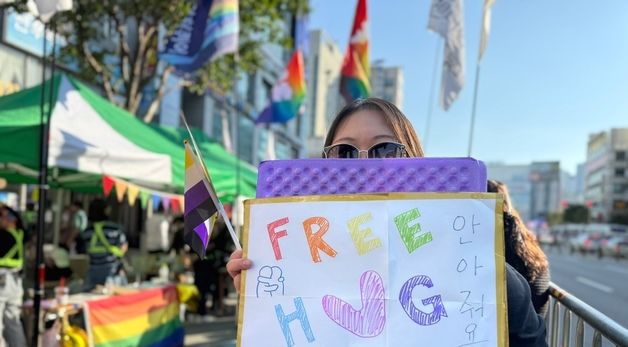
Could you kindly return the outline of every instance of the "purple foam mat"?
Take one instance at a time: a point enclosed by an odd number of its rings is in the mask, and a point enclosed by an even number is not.
[[[472,158],[397,158],[393,159],[305,159],[265,161],[258,166],[257,198],[287,196],[318,195],[393,192],[486,192],[487,186],[486,166],[481,162]]]

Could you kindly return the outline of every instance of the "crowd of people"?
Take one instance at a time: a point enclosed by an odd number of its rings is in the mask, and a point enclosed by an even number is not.
[[[120,224],[114,222],[111,217],[111,206],[105,199],[95,198],[89,204],[86,212],[83,208],[83,204],[79,201],[74,202],[63,210],[57,245],[48,245],[44,246],[45,282],[54,284],[67,283],[74,278],[70,260],[72,255],[83,254],[90,260],[87,275],[79,288],[86,292],[100,287],[105,288],[109,285],[127,285],[127,273],[134,270],[130,268],[127,254],[129,245],[126,235]],[[0,319],[0,330],[2,334],[0,346],[26,346],[26,336],[22,322],[22,311],[25,290],[29,283],[23,284],[24,280],[31,279],[35,267],[36,239],[36,218],[24,218],[17,211],[6,205],[0,204],[0,311],[3,315]],[[219,295],[218,290],[225,287],[220,284],[219,269],[224,269],[229,252],[229,240],[224,231],[224,223],[217,225],[204,259],[194,255],[183,240],[183,216],[174,216],[171,222],[167,220],[167,245],[158,254],[170,269],[168,279],[174,282],[192,282],[196,288],[196,313],[202,317],[208,314],[208,299],[212,299],[211,309],[215,310],[222,305],[217,301],[226,294]],[[154,272],[143,276],[159,276]],[[21,214],[26,217],[29,210]]]

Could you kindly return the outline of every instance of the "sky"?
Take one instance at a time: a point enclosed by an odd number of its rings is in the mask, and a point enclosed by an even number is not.
[[[532,161],[559,160],[563,169],[574,174],[577,164],[586,161],[586,147],[589,134],[617,127],[628,127],[628,0],[593,1],[577,0],[497,0],[493,8],[490,38],[481,65],[474,142],[472,156],[486,162],[500,161],[509,164],[525,164]],[[428,156],[451,157],[467,156],[467,152],[483,0],[464,1],[465,71],[465,85],[460,95],[447,113],[438,106],[443,43],[439,36],[426,30],[431,0],[368,0],[371,61],[383,59],[386,66],[402,66],[404,75],[404,101],[401,108],[411,120],[422,141]],[[310,29],[323,29],[345,51],[356,4],[356,0],[311,0]],[[427,134],[427,116],[430,102],[434,104],[430,129]],[[435,65],[437,69],[436,88],[430,101],[430,93]],[[435,64],[436,53],[441,59]]]

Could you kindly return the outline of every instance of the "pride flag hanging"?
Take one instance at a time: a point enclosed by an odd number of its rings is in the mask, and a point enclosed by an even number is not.
[[[200,68],[208,62],[228,53],[238,52],[239,26],[239,9],[238,0],[199,0],[169,39],[165,49],[159,58],[175,66],[177,70],[184,72],[192,72]]]
[[[265,123],[285,123],[300,113],[301,107],[305,97],[306,85],[304,71],[303,55],[301,49],[297,49],[293,54],[288,64],[283,76],[273,88],[271,92],[271,99],[270,103],[261,113],[256,120],[256,124]]]
[[[196,157],[187,141],[185,143],[185,181],[184,204],[184,239],[189,246],[202,258],[204,258],[209,239],[216,220],[218,215],[219,207],[215,204],[219,203],[212,185],[199,161]]]
[[[345,55],[341,71],[340,91],[348,104],[356,99],[369,97],[370,92],[370,83],[369,78],[370,74],[368,33],[367,10],[367,4],[366,0],[358,0],[352,31],[347,51]]]
[[[185,332],[179,317],[179,304],[178,295],[175,285],[170,287],[143,290],[136,293],[109,297],[105,299],[86,302],[87,325],[90,332],[91,346],[98,347],[136,346],[141,347],[174,347],[183,346]]]

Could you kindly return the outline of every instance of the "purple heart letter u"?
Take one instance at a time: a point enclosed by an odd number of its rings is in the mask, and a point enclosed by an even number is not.
[[[380,275],[374,271],[365,271],[360,278],[360,295],[362,304],[362,308],[357,311],[352,305],[333,295],[327,295],[323,297],[322,302],[323,308],[328,317],[343,328],[358,336],[366,338],[378,336],[384,329],[386,317],[385,314],[385,298],[384,283]]]

